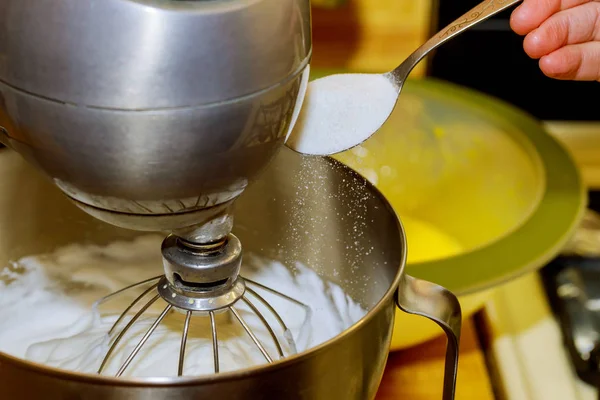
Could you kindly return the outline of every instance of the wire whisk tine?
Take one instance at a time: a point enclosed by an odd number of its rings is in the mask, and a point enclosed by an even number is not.
[[[268,301],[267,301],[255,291],[248,287],[246,289],[248,293],[249,293],[254,297],[274,315],[281,327],[284,332],[288,331],[288,328],[286,324],[280,315]]]
[[[120,322],[121,322],[130,310],[136,305],[149,293],[157,288],[158,284],[157,282],[156,284],[154,284],[148,288],[143,292],[124,310],[115,322],[111,328],[108,333],[108,335],[111,335]]]
[[[242,326],[246,332],[263,355],[267,362],[272,363],[273,360],[267,351],[259,340],[241,316],[237,310],[233,307],[229,307],[230,310]]]
[[[269,333],[276,347],[280,357],[283,358],[284,356],[283,350],[279,341],[275,333],[270,325],[264,316],[252,302],[244,296],[242,297],[242,301],[249,306],[252,310],[259,318]]]
[[[116,375],[118,377],[122,376],[122,375],[145,343],[154,332],[170,310],[171,310],[173,306],[168,304],[163,311],[144,335],[133,350],[119,370]]]
[[[156,276],[136,283],[125,287],[114,292],[96,301],[95,305],[97,306],[105,303],[118,295],[122,294],[124,292],[154,281],[157,281],[163,277],[163,275],[159,275],[161,276]]]
[[[296,299],[278,291],[268,286],[262,284],[258,282],[245,278],[244,277],[244,281],[262,289],[272,294],[276,295],[293,303],[303,308],[308,311],[310,311],[310,307],[302,302]],[[247,290],[251,290],[249,287]],[[256,293],[255,291],[252,292]]]
[[[210,311],[209,313],[211,325],[212,340],[213,346],[214,373],[218,373],[220,369],[218,343],[217,329],[214,312]]]
[[[178,367],[178,376],[182,376],[185,358],[185,352],[187,339],[189,328],[190,320],[192,315],[192,311],[187,311],[183,329],[181,344],[180,349],[180,353]]]
[[[135,323],[144,313],[150,307],[161,297],[158,293],[140,309],[132,318],[112,343],[103,360],[99,368],[98,373],[101,374],[114,351],[122,339],[129,330]]]

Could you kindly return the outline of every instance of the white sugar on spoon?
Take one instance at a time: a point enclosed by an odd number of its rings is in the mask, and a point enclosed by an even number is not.
[[[394,108],[405,81],[412,70],[428,53],[458,34],[521,1],[522,0],[485,0],[431,38],[414,52],[394,70],[385,74],[337,74],[318,79],[308,84],[306,95],[296,124],[285,144],[293,150],[308,155],[331,155],[345,151],[362,143],[375,133],[388,119]]]
[[[387,120],[393,109],[398,95],[398,91],[385,76],[376,74],[338,74],[315,80],[309,84],[302,108],[295,127],[286,143],[288,147],[303,154],[320,155],[334,154],[361,143],[369,137]]]

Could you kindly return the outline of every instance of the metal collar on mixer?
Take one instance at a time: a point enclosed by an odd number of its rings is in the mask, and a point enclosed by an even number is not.
[[[216,243],[211,243],[203,245],[191,244],[173,235],[169,235],[163,242],[162,251],[165,276],[158,284],[158,292],[166,301],[176,307],[191,311],[218,311],[233,304],[242,297],[245,291],[245,282],[239,278],[242,256],[242,249],[240,241],[234,235],[230,234],[224,239]]]

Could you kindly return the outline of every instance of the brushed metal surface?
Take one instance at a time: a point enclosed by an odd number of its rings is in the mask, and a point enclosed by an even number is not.
[[[139,229],[140,225],[128,216],[163,216],[145,220],[142,227],[147,230],[185,228],[194,217],[176,218],[166,222],[164,217],[204,210],[234,200],[268,163],[284,143],[298,100],[302,79],[311,55],[309,0],[225,0],[184,2],[139,0],[65,0],[59,4],[51,0],[1,0],[0,5],[0,124],[5,133],[0,134],[0,141],[18,151],[30,162],[45,172],[65,193],[99,218],[124,226]]]
[[[309,1],[305,0],[251,0],[177,1],[139,0],[61,0],[60,5],[53,0],[1,0],[0,8],[0,81],[27,93],[75,106],[134,111],[194,107],[237,99],[275,86],[297,72],[311,50]]]

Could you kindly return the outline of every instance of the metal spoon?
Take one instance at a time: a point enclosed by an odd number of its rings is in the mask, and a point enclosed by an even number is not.
[[[308,85],[305,101],[294,129],[286,143],[288,147],[297,152],[309,155],[330,155],[345,151],[360,144],[370,137],[382,126],[392,113],[405,81],[412,70],[427,54],[452,38],[479,23],[517,3],[522,0],[485,0],[436,34],[414,52],[394,70],[385,74],[336,74],[315,80]]]

